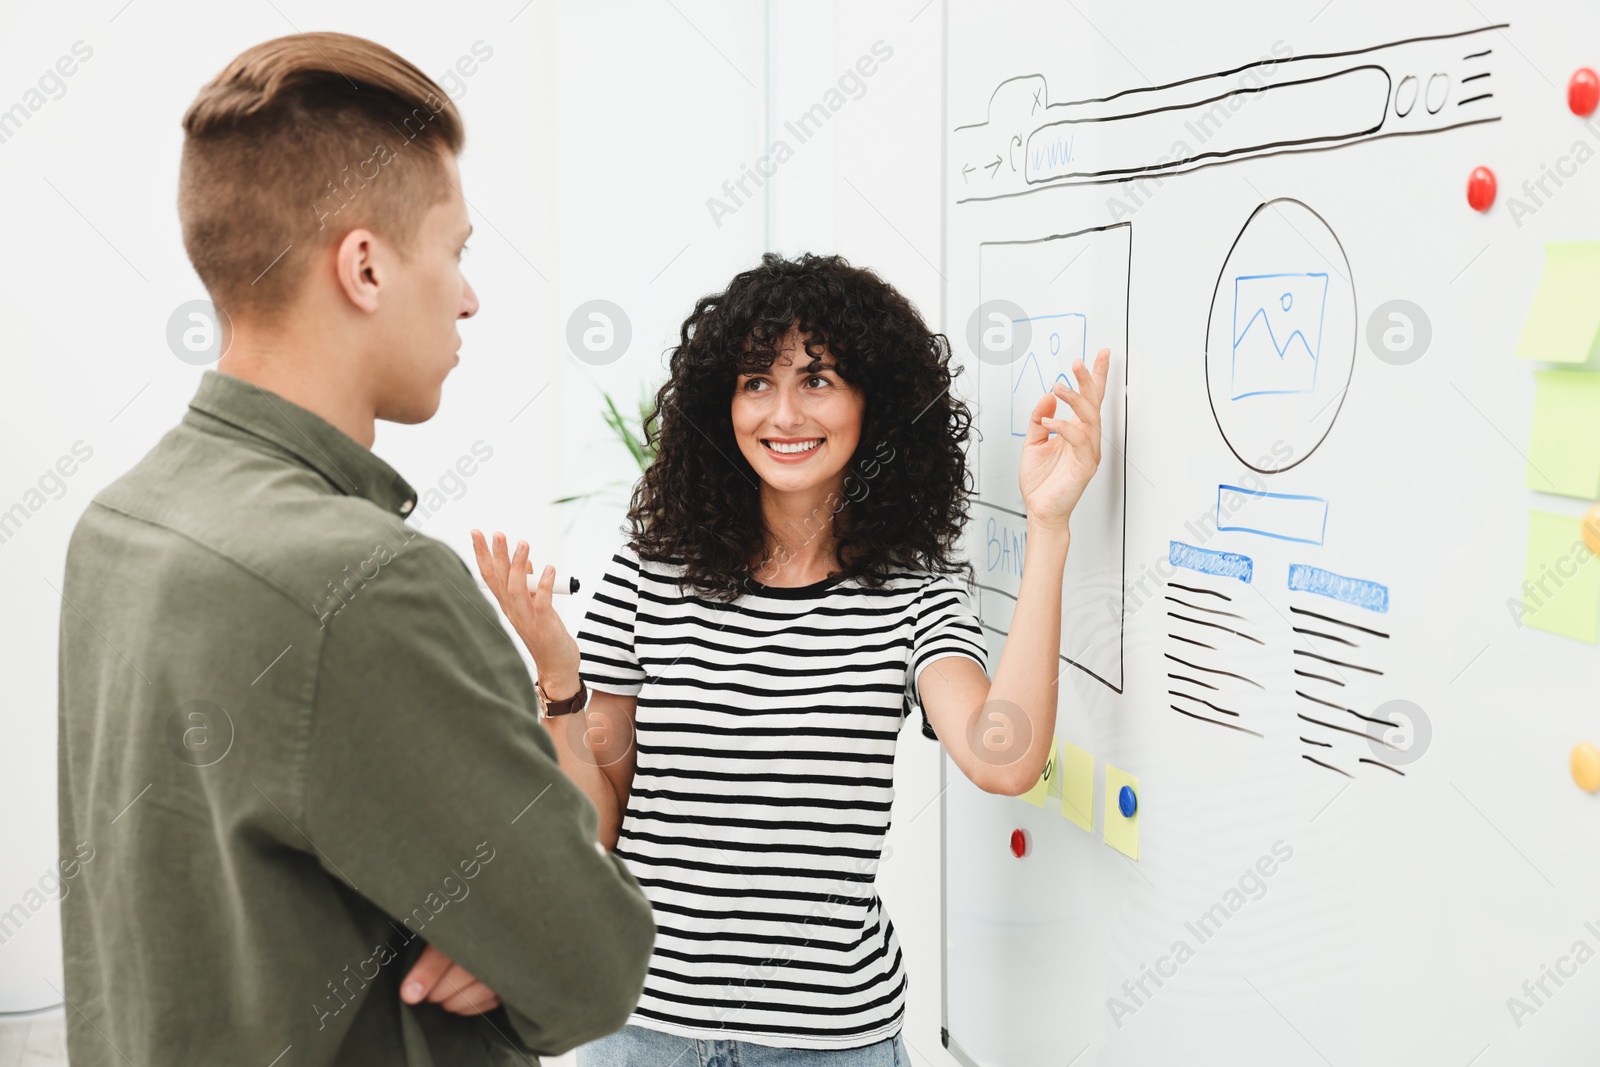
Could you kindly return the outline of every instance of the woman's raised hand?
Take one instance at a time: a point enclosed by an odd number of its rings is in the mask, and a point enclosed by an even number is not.
[[[1109,349],[1099,350],[1092,374],[1081,360],[1072,366],[1080,388],[1076,390],[1057,380],[1031,412],[1020,463],[1019,484],[1029,519],[1064,528],[1098,465],[1101,454],[1101,406],[1105,393],[1110,357]],[[1076,417],[1072,419],[1052,418],[1058,400],[1067,403]]]
[[[514,556],[509,554],[505,535],[494,532],[492,552],[480,530],[473,529],[471,533],[476,558],[480,571],[492,594],[533,657],[538,675],[551,699],[561,699],[577,688],[580,660],[578,646],[553,608],[554,566],[545,566],[536,591],[529,589],[530,568],[527,542],[519,542]]]

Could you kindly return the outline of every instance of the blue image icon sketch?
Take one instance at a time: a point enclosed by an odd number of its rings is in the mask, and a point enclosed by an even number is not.
[[[1030,325],[1026,352],[1014,351],[1011,364],[1014,368],[1010,398],[1010,419],[1012,436],[1022,437],[1026,435],[1030,415],[1034,406],[1056,380],[1064,381],[1070,388],[1077,388],[1071,369],[1072,363],[1084,360],[1086,348],[1086,317],[1077,312],[1013,321],[1013,345],[1023,332],[1015,328],[1022,322]]]
[[[1236,277],[1232,349],[1231,400],[1260,395],[1312,393],[1315,389],[1328,285],[1326,272],[1252,275]]]

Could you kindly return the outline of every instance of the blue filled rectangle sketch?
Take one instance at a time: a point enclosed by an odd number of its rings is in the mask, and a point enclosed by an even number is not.
[[[1328,286],[1328,274],[1320,272],[1236,276],[1232,351],[1231,400],[1259,395],[1314,393]]]
[[[1377,613],[1386,613],[1389,608],[1389,591],[1387,586],[1379,582],[1340,575],[1324,569],[1304,564],[1291,564],[1288,573],[1288,588],[1292,591],[1306,592],[1336,600]]]
[[[1013,350],[1010,407],[1010,428],[1013,436],[1025,437],[1032,409],[1057,380],[1064,381],[1070,388],[1077,389],[1076,381],[1071,372],[1072,364],[1085,359],[1087,327],[1086,316],[1080,313],[1066,313],[1012,321]]]
[[[1253,576],[1253,559],[1241,554],[1206,549],[1173,540],[1169,542],[1169,561],[1171,565],[1214,576],[1233,578],[1245,583],[1251,583]]]

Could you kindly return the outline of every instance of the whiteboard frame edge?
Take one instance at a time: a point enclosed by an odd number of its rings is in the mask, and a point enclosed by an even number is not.
[[[940,159],[939,250],[941,267],[939,289],[939,318],[941,330],[948,336],[948,262],[947,235],[949,206],[946,201],[947,194],[945,174],[948,168],[948,145],[949,13],[947,0],[939,0],[940,14]],[[949,1048],[948,918],[947,913],[947,814],[945,797],[947,770],[942,741],[938,752],[940,819],[939,842],[940,1012],[941,1044]]]

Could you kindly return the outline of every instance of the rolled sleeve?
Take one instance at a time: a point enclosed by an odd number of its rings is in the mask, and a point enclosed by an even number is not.
[[[306,833],[326,869],[409,931],[434,945],[496,992],[529,1051],[554,1055],[620,1028],[639,998],[654,936],[650,905],[622,862],[596,848],[596,813],[584,794],[560,771],[552,743],[536,720],[534,691],[521,658],[459,557],[440,543],[419,538],[386,564],[328,625],[308,741],[304,812]]]

